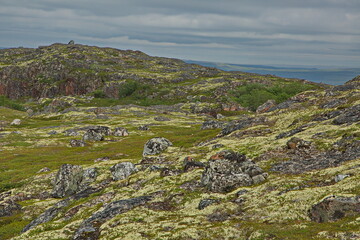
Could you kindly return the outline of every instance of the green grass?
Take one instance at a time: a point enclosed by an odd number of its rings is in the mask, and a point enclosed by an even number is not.
[[[0,106],[6,107],[16,110],[20,111],[24,111],[25,109],[24,107],[20,102],[12,100],[6,97],[7,96],[0,95]]]

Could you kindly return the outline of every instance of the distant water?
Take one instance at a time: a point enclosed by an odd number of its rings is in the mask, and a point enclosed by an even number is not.
[[[185,60],[185,62],[197,64],[210,67],[215,67],[225,71],[241,71],[260,74],[269,74],[287,78],[293,78],[304,79],[315,82],[328,84],[337,85],[343,84],[348,81],[359,75],[360,75],[360,68],[338,69],[329,69],[307,68],[282,68],[269,66],[255,65],[247,65],[227,64],[207,62],[197,61]]]

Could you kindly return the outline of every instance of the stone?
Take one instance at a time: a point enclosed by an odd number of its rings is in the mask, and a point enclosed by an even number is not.
[[[75,240],[85,240],[83,239],[93,240],[98,239],[100,235],[100,228],[103,223],[112,218],[118,215],[129,211],[136,207],[141,206],[152,200],[152,196],[143,196],[139,197],[133,198],[112,202],[104,207],[104,209],[96,212],[90,217],[82,222],[76,232],[73,238]]]
[[[239,187],[245,186],[249,186],[254,184],[258,184],[262,182],[267,178],[267,174],[263,172],[263,170],[250,160],[246,158],[246,156],[239,153],[236,153],[230,150],[224,150],[212,156],[209,161],[202,175],[201,179],[201,183],[203,187],[212,192],[218,192],[223,193],[232,191]]]
[[[82,189],[83,177],[84,179],[83,173],[83,169],[81,166],[68,164],[63,164],[59,170],[58,171],[56,177],[54,181],[54,184],[52,192],[52,196],[56,198],[61,198],[67,196],[69,196],[78,192]]]
[[[299,138],[294,137],[290,139],[287,143],[287,148],[290,149],[307,148],[309,148],[311,144],[311,142],[307,141],[305,141]]]
[[[208,129],[219,129],[224,127],[225,123],[213,120],[209,120],[205,121],[202,125],[201,129],[203,130]]]
[[[226,117],[219,113],[217,114],[216,115],[216,119],[222,119]]]
[[[128,136],[129,134],[127,129],[122,127],[118,127],[113,131],[113,135],[116,136]]]
[[[339,116],[335,119],[333,120],[333,124],[339,125],[347,123],[351,123],[358,122],[360,121],[360,104],[359,104],[352,107],[348,108]]]
[[[327,222],[332,222],[336,221],[345,217],[352,216],[360,215],[360,196],[352,197],[347,197],[331,196],[326,198],[320,202],[312,206],[309,212],[309,216],[312,221],[320,223]]]
[[[97,162],[103,162],[111,160],[110,159],[110,157],[101,157],[94,160],[95,164]]]
[[[280,139],[289,137],[301,132],[305,130],[303,127],[301,127],[285,132],[281,133],[275,137],[277,138],[275,139]]]
[[[225,147],[223,144],[214,144],[212,147],[212,149],[217,149]]]
[[[203,199],[199,202],[198,209],[201,210],[202,210],[211,205],[216,204],[214,203],[219,203],[219,200],[215,199]]]
[[[141,125],[143,126],[139,126],[138,129],[139,130],[145,131],[149,130],[149,129],[148,125]]]
[[[205,164],[201,162],[197,161],[196,162],[193,158],[189,157],[185,157],[185,159],[183,161],[183,171],[186,172],[196,169],[200,168],[204,168],[205,166]]]
[[[343,174],[338,174],[340,175],[336,175],[334,179],[335,182],[339,182],[350,176],[351,175]]]
[[[68,45],[74,45],[75,44],[74,40],[70,40],[68,43]]]
[[[155,137],[157,138],[153,138],[147,141],[144,147],[143,154],[143,156],[150,155],[154,155],[159,154],[167,149],[168,147],[173,145],[168,139],[161,137]]]
[[[175,176],[181,174],[181,171],[177,169],[163,168],[162,167],[160,174],[161,177],[171,176]]]
[[[7,201],[0,201],[0,217],[11,216],[15,214],[16,212],[20,211],[22,206],[13,201],[9,200]]]
[[[78,136],[79,134],[77,131],[73,130],[69,129],[71,130],[65,130],[64,132],[66,136]]]
[[[73,147],[82,147],[86,146],[86,143],[84,141],[80,140],[77,140],[74,139],[70,140],[70,146]]]
[[[20,125],[21,124],[21,120],[19,119],[14,119],[11,123],[10,125]]]
[[[159,117],[155,117],[154,120],[157,121],[170,121],[171,119],[167,117],[161,116],[157,116]]]
[[[113,165],[110,169],[112,176],[113,180],[118,181],[116,180],[121,180],[125,179],[129,176],[137,171],[137,170],[134,164],[130,162],[123,162],[121,163],[120,163]]]
[[[263,113],[268,111],[272,108],[276,106],[276,101],[271,99],[265,102],[265,103],[261,105],[256,109],[256,113]]]
[[[86,131],[86,132],[83,136],[83,141],[102,141],[104,140],[104,136],[106,136],[110,135],[111,132],[109,127],[103,126],[94,126],[96,127],[92,127]]]
[[[42,173],[51,171],[51,169],[47,167],[45,167],[41,169],[36,173]]]
[[[53,130],[48,132],[49,135],[53,135],[57,134],[57,131]]]

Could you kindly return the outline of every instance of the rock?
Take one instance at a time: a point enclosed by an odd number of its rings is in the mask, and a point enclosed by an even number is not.
[[[232,104],[223,104],[222,106],[222,110],[227,111],[246,111],[247,109],[238,104],[234,103]]]
[[[83,171],[83,177],[82,184],[85,184],[93,182],[96,179],[97,175],[97,169],[95,168],[88,168]]]
[[[114,136],[128,136],[129,134],[127,129],[122,127],[118,127],[117,129],[116,127],[113,133]]]
[[[103,210],[95,212],[91,217],[83,221],[80,226],[77,230],[73,238],[75,240],[82,240],[86,239],[90,240],[94,240],[99,238],[101,225],[108,220],[118,215],[129,211],[136,207],[143,205],[151,200],[153,198],[150,196],[142,196],[140,197],[132,198],[124,200],[115,201],[105,206]]]
[[[66,207],[70,205],[73,202],[80,199],[88,197],[89,195],[100,191],[103,188],[88,188],[84,190],[65,199],[58,202],[41,214],[35,219],[28,224],[28,225],[23,228],[22,232],[25,232],[43,223],[49,222],[50,221],[54,219],[58,214],[60,212]]]
[[[281,103],[275,106],[270,108],[268,111],[269,112],[282,109],[288,109],[294,106],[294,104],[298,102],[299,101],[293,100],[288,100],[286,101]]]
[[[60,198],[74,194],[82,190],[83,186],[84,176],[84,172],[82,167],[77,165],[65,164],[63,164],[57,173],[54,183],[54,186],[52,192],[52,196],[56,198]]]
[[[351,123],[358,122],[360,121],[360,104],[359,104],[352,107],[348,108],[339,116],[335,119],[333,120],[333,124],[339,125],[347,123]]]
[[[335,182],[339,182],[350,176],[351,175],[338,174],[340,175],[335,176],[334,180]]]
[[[216,199],[203,199],[199,202],[198,209],[201,210],[202,210],[211,205],[216,204],[214,203],[219,203],[220,201]]]
[[[229,123],[223,128],[221,132],[221,136],[224,136],[229,134],[235,131],[252,126],[260,124],[264,124],[267,120],[266,118],[262,116],[262,117],[253,118],[249,117],[246,117],[240,120],[233,121]]]
[[[34,111],[31,109],[29,109],[25,112],[29,115],[27,116],[31,116],[30,117],[34,115]]]
[[[246,194],[247,192],[248,194],[248,190],[244,189],[242,190],[241,190],[237,192],[235,193],[237,194],[235,194],[237,198],[241,196]]]
[[[108,157],[101,157],[94,160],[95,164],[97,162],[103,162],[108,161],[111,159]]]
[[[21,120],[19,119],[14,119],[11,123],[10,125],[20,125],[21,124]]]
[[[161,177],[171,176],[175,176],[181,174],[181,171],[177,169],[163,168],[162,167],[160,174]]]
[[[20,205],[15,202],[11,200],[0,201],[0,217],[11,216],[22,209],[21,205]]]
[[[328,101],[325,103],[320,105],[320,108],[326,109],[329,108],[334,108],[344,104],[347,102],[346,98],[341,98],[339,99],[335,99]]]
[[[51,171],[51,169],[47,167],[45,167],[41,169],[36,173],[42,173]]]
[[[68,43],[68,45],[74,45],[75,44],[74,40],[70,40]]]
[[[244,186],[249,186],[253,184],[257,184],[263,181],[267,178],[267,174],[263,172],[263,170],[254,163],[246,158],[246,156],[229,150],[224,150],[211,157],[203,173],[201,178],[201,182],[202,186],[206,187],[209,191],[214,192],[229,192],[239,187]]]
[[[157,121],[169,121],[172,119],[162,116],[157,116],[159,117],[155,117],[154,120]]]
[[[186,172],[193,170],[197,168],[204,168],[205,166],[205,164],[201,162],[195,161],[193,158],[189,157],[185,157],[185,159],[183,161],[183,171]]]
[[[290,149],[307,148],[309,148],[311,144],[311,142],[307,141],[305,141],[299,138],[294,137],[290,139],[287,143],[287,148]]]
[[[326,198],[320,202],[312,206],[309,212],[309,216],[312,221],[321,223],[324,222],[333,222],[345,217],[349,216],[360,215],[360,196],[354,197],[344,197],[332,196]]]
[[[137,171],[137,170],[134,164],[130,162],[123,162],[112,166],[110,169],[112,176],[113,180],[118,181],[116,180],[121,180],[125,179],[129,176]]]
[[[265,103],[261,105],[256,109],[256,113],[263,113],[268,111],[272,108],[276,106],[276,101],[271,99],[271,100],[266,101]]]
[[[216,115],[216,119],[222,119],[226,117],[219,113],[217,114]]]
[[[73,147],[82,147],[86,146],[86,143],[84,141],[80,140],[77,140],[74,139],[70,140],[70,146]]]
[[[208,129],[219,129],[224,127],[225,123],[213,120],[209,120],[205,121],[202,125],[201,129],[203,130]]]
[[[300,127],[286,132],[281,133],[275,137],[277,138],[275,139],[280,139],[289,137],[301,132],[304,131],[304,128]]]
[[[71,129],[70,130],[66,130],[62,133],[65,133],[66,136],[77,136],[80,134],[76,131]]]
[[[87,130],[85,134],[83,136],[83,141],[102,141],[104,140],[104,136],[106,136],[110,135],[111,132],[109,127],[103,126],[96,126]]]
[[[212,147],[212,149],[216,149],[226,147],[222,144],[214,144]]]
[[[138,129],[139,130],[145,131],[149,130],[149,129],[148,125],[141,125],[143,126],[139,126]]]
[[[143,156],[150,155],[155,155],[160,153],[166,150],[168,147],[173,145],[168,139],[161,137],[155,137],[157,138],[153,138],[146,142],[143,152]]]
[[[53,130],[47,133],[50,135],[54,135],[57,134],[57,131]]]

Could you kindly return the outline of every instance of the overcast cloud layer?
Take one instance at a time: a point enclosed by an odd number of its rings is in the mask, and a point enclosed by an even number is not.
[[[360,0],[204,0],[82,0],[1,0],[0,15],[0,47],[15,47],[19,46],[34,47],[59,42],[67,43],[71,39],[83,44],[116,47],[114,48],[140,50],[152,55],[198,60],[245,64],[329,66],[360,67]]]

